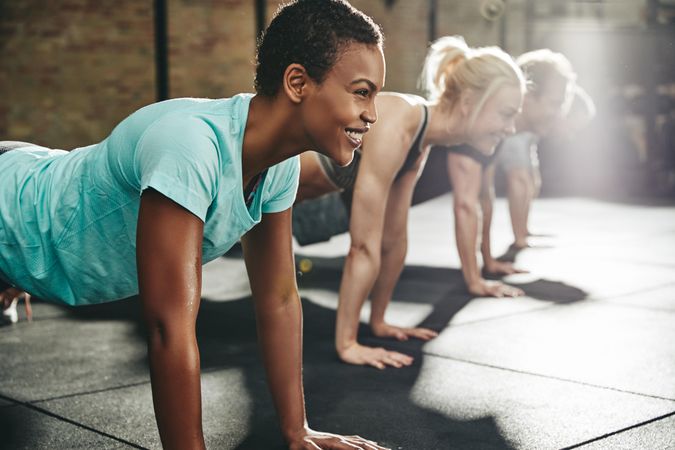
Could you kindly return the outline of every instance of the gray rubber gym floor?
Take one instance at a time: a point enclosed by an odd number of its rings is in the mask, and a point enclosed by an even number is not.
[[[447,195],[415,207],[411,212],[408,261],[391,305],[389,321],[403,325],[425,324],[442,332],[435,341],[397,343],[375,339],[362,327],[362,341],[410,353],[416,358],[412,368],[380,370],[342,365],[334,355],[332,339],[339,278],[348,239],[341,235],[330,242],[297,249],[297,257],[311,259],[314,268],[299,279],[305,315],[305,387],[310,424],[317,429],[365,436],[397,449],[581,448],[588,449],[675,449],[675,205],[643,205],[582,199],[542,199],[536,202],[532,218],[532,230],[546,235],[535,238],[536,247],[516,254],[517,265],[532,272],[506,279],[523,288],[528,295],[517,299],[473,298],[463,290],[452,230],[451,199]],[[46,449],[160,447],[152,407],[143,333],[136,300],[76,310],[40,303],[35,305],[35,321],[0,327],[0,447],[11,449]],[[242,261],[230,256],[209,264],[205,270],[204,295],[198,329],[201,350],[204,428],[208,447],[223,449],[283,449],[258,355],[251,302]],[[497,201],[492,245],[503,254],[511,240],[505,202]]]

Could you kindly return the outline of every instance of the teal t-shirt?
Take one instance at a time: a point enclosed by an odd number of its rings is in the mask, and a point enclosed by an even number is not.
[[[37,296],[74,305],[105,302],[138,294],[135,247],[138,210],[142,191],[150,187],[171,199],[204,221],[203,264],[221,256],[245,233],[261,220],[262,214],[284,211],[293,205],[298,183],[299,159],[295,157],[268,168],[248,209],[243,198],[242,147],[251,94],[241,94],[228,99],[175,99],[148,105],[123,120],[103,142],[68,152],[35,146],[15,150],[0,156],[0,275],[15,285]]]

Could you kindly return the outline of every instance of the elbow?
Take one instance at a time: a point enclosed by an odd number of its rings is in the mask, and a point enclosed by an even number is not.
[[[301,310],[300,299],[297,289],[290,288],[281,292],[253,295],[255,305],[256,315],[260,318],[269,317],[273,317],[278,314],[286,315],[287,314],[295,314],[295,312]]]
[[[147,333],[148,345],[154,348],[160,348],[168,346],[171,340],[171,335],[170,328],[165,320],[155,317],[146,317],[145,322]]]
[[[397,252],[401,252],[401,250],[404,254],[407,250],[408,242],[406,233],[401,233],[392,239],[388,239],[383,242],[381,251],[382,255],[386,255]]]
[[[454,213],[456,217],[467,217],[477,216],[478,212],[477,205],[476,206],[477,201],[471,201],[467,199],[459,198],[455,200],[454,207]]]
[[[377,244],[363,241],[356,241],[352,240],[347,257],[352,263],[361,262],[365,262],[376,271],[379,271],[380,261],[380,248],[379,239]]]
[[[145,324],[147,332],[148,345],[152,348],[167,348],[177,343],[181,342],[187,337],[192,336],[195,340],[195,329],[194,324],[186,323],[182,321],[170,320],[168,318],[160,316],[145,316]]]

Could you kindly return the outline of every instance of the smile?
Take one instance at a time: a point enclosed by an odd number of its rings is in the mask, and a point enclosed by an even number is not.
[[[367,130],[345,129],[345,133],[350,141],[353,145],[355,148],[361,146],[362,144],[363,136]]]

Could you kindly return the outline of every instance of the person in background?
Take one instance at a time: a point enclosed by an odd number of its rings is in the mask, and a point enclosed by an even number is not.
[[[517,251],[528,246],[528,237],[530,233],[528,222],[532,202],[539,192],[541,184],[537,151],[537,144],[540,139],[548,134],[552,129],[565,115],[574,96],[574,89],[576,77],[571,64],[563,54],[546,49],[539,49],[522,54],[516,60],[528,79],[529,85],[523,104],[522,112],[516,120],[516,134],[504,139],[499,148],[495,165],[506,173],[509,210],[514,237],[512,248]],[[490,179],[494,176],[492,168],[486,174]]]

